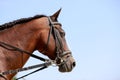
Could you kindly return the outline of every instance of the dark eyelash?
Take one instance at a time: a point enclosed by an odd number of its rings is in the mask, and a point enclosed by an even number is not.
[[[64,37],[65,36],[65,32],[60,32],[61,37]]]

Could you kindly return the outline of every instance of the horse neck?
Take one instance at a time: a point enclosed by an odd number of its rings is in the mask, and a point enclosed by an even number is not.
[[[40,34],[41,32],[44,27],[43,23],[44,24],[46,25],[49,24],[45,22],[47,21],[48,23],[47,18],[39,18],[41,19],[37,19],[26,23],[16,25],[13,27],[9,29],[2,31],[0,31],[0,41],[2,41],[9,44],[17,47],[23,50],[30,52],[32,55],[32,52],[36,49],[37,45],[37,44],[40,39],[39,40]],[[1,47],[0,48],[0,64],[1,64],[0,68],[0,72],[3,71],[19,68],[23,66],[26,62],[30,56],[25,54],[21,54],[20,52],[14,51],[10,51],[5,49]],[[7,76],[8,80],[12,78],[15,74],[11,74],[13,75],[9,75]],[[1,77],[0,79],[1,80]]]
[[[35,28],[32,23],[33,22],[27,22],[29,23],[18,24],[11,28],[0,32],[0,36],[3,36],[1,37],[0,37],[0,41],[2,41],[9,44],[17,47],[21,49],[26,50],[30,52],[33,52],[35,48],[35,44],[37,39],[36,40],[37,36],[36,33],[34,28]]]
[[[37,42],[38,35],[36,31],[34,26],[32,26],[35,24],[32,24],[32,21],[27,23],[15,25],[14,27],[7,30],[1,31],[0,34],[1,38],[0,36],[0,41],[2,41],[9,44],[17,47],[24,50],[29,52],[31,53],[35,50]],[[29,57],[30,56],[23,53],[22,55],[20,52],[12,51],[7,50],[1,47],[0,48],[0,71],[4,71],[12,69],[20,68],[21,67],[25,64]],[[11,77],[13,76],[15,75],[11,75]],[[34,27],[34,30],[33,28]],[[2,58],[3,57],[5,58]]]

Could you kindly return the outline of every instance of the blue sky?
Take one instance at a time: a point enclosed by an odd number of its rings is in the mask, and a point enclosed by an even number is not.
[[[0,0],[0,24],[1,24],[14,20],[21,18],[33,16],[37,14],[43,14],[50,15],[52,14],[59,9],[62,8],[62,11],[59,17],[59,22],[61,22],[66,33],[66,37],[68,44],[77,63],[77,65],[73,71],[69,73],[61,73],[57,71],[57,67],[52,67],[52,66],[45,70],[36,73],[25,78],[27,80],[36,80],[40,79],[49,80],[47,79],[56,80],[120,80],[120,1],[118,0],[68,0],[70,1],[64,0],[18,0]],[[25,66],[27,66],[40,63],[40,61],[30,58]],[[28,72],[23,72],[16,75],[18,77]],[[36,54],[44,57],[46,57],[37,52],[34,53]]]

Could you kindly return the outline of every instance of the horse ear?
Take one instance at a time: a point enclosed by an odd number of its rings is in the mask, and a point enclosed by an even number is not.
[[[50,16],[53,21],[57,21],[57,19],[61,11],[61,7],[58,11],[51,16]]]

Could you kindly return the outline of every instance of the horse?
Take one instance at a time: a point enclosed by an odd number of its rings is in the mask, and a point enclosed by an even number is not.
[[[62,24],[58,22],[58,19],[57,19],[61,11],[61,9],[50,16],[42,15],[36,15],[32,17],[18,19],[11,22],[0,25],[0,42],[4,42],[5,43],[23,50],[28,52],[32,54],[33,52],[37,50],[41,53],[46,56],[48,56],[48,58],[55,61],[58,66],[58,70],[61,72],[71,72],[75,66],[75,61],[72,55],[72,53],[68,47],[65,37],[65,32],[62,28]],[[24,54],[24,52],[17,51],[13,51],[5,48],[5,46],[0,46],[0,72],[3,72],[9,70],[13,70],[18,68],[22,68],[29,58],[31,56],[27,54]],[[0,80],[10,80],[18,73],[13,73],[15,74],[2,75],[0,76]],[[4,77],[1,77],[2,76]]]

